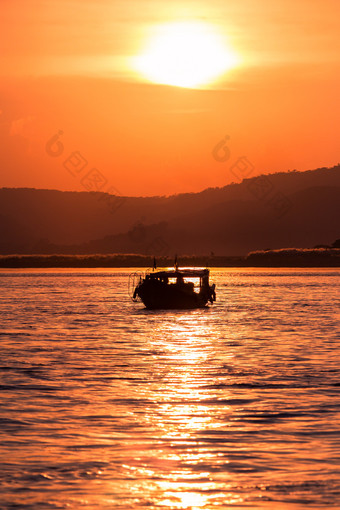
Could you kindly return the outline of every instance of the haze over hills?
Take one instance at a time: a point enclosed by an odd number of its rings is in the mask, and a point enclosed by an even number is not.
[[[67,192],[18,188],[0,188],[0,254],[24,253],[47,254],[137,253],[161,255],[188,254],[244,255],[253,250],[284,248],[288,247],[307,248],[322,244],[331,245],[340,235],[340,165],[330,168],[325,168],[304,172],[280,173],[251,178],[220,188],[208,189],[199,193],[173,195],[168,197],[117,197],[99,192]]]

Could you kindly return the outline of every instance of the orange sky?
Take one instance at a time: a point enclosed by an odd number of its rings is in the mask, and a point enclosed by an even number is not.
[[[338,0],[256,0],[239,0],[235,2],[223,0],[167,2],[135,0],[1,0],[0,87],[0,186],[50,188],[65,190],[99,189],[117,191],[124,195],[165,195],[225,185],[237,179],[229,168],[244,155],[253,166],[252,175],[294,169],[303,170],[337,164],[339,160],[338,122],[340,117],[339,87],[340,83],[340,38],[338,26],[340,4]],[[222,74],[218,80],[196,89],[151,83],[130,67],[131,57],[141,54],[151,32],[163,23],[184,22],[204,22],[219,34],[238,58],[236,67]],[[213,156],[214,147],[227,135],[230,158],[219,163]],[[46,144],[58,131],[62,131],[60,153],[52,155]],[[85,180],[89,172],[97,172],[97,181]]]

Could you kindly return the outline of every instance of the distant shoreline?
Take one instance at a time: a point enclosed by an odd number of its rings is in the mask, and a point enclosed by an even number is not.
[[[314,267],[318,268],[327,267],[340,267],[340,249],[316,249],[310,250],[289,249],[285,250],[277,250],[253,252],[246,256],[178,256],[178,264],[183,267],[191,266],[198,267],[231,267],[239,268],[246,267]],[[154,261],[153,256],[130,254],[124,254],[102,255],[97,254],[84,256],[76,255],[0,255],[0,268],[42,268],[125,268],[132,267],[148,268],[153,267]],[[174,257],[156,257],[157,267],[172,267],[174,263]]]
[[[148,268],[153,267],[154,261],[153,256],[139,255],[124,255],[117,254],[113,255],[16,255],[12,255],[0,256],[0,268],[82,268],[124,268],[129,267]],[[184,267],[186,266],[231,267],[241,267],[245,266],[245,257],[185,257],[179,257],[179,265]],[[156,257],[156,263],[158,267],[172,267],[174,264],[174,257]]]

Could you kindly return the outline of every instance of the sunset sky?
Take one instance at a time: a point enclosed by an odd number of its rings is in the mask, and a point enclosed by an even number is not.
[[[237,0],[181,1],[161,2],[153,0],[1,0],[0,35],[0,187],[30,187],[80,191],[86,189],[118,192],[123,195],[167,195],[225,185],[237,179],[230,169],[242,156],[250,163],[252,175],[297,169],[301,171],[339,163],[340,73],[340,0]],[[216,152],[216,146],[228,136],[226,152]]]

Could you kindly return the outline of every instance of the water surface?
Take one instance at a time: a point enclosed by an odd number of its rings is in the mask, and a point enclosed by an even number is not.
[[[211,271],[217,290],[217,301],[212,308],[190,311],[146,311],[141,303],[132,303],[127,294],[128,270],[90,270],[2,271],[0,275],[0,394],[1,483],[0,509],[177,509],[212,510],[226,508],[277,509],[340,508],[339,464],[340,450],[339,416],[340,328],[340,270],[225,269]]]

